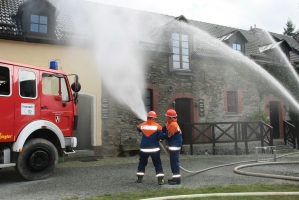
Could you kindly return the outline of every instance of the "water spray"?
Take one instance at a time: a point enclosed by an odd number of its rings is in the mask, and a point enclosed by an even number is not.
[[[267,35],[271,41],[273,45],[273,46],[277,47],[278,52],[279,50],[279,54],[280,54],[287,65],[288,69],[289,68],[297,82],[298,85],[299,83],[299,77],[294,68],[291,64],[287,57],[280,47],[279,48],[279,44],[276,43],[273,38],[270,34],[269,32],[264,30],[264,31]]]
[[[184,27],[192,32],[197,32],[201,36],[197,39],[204,44],[202,45],[212,46],[215,52],[218,56],[222,55],[225,60],[226,57],[235,61],[237,61],[246,65],[245,67],[249,67],[252,71],[257,73],[260,77],[264,78],[268,81],[270,81],[283,96],[287,99],[288,99],[291,104],[295,106],[295,107],[299,112],[299,105],[295,98],[290,94],[286,88],[267,71],[264,69],[259,65],[241,53],[237,52],[227,45],[213,37],[207,33],[203,31],[198,28],[191,25],[188,25],[181,23],[179,25]],[[287,61],[287,57],[283,54],[284,59]],[[212,41],[210,45],[205,41]],[[293,74],[297,74],[296,73],[293,68],[293,71],[292,69]],[[296,79],[298,80],[298,84],[299,83],[299,79],[297,75]],[[235,66],[236,70],[240,66]],[[292,68],[289,63],[288,65],[291,69]],[[282,52],[278,46],[278,48],[282,54]]]
[[[140,32],[138,28],[139,22],[139,18],[136,14],[123,11],[115,12],[114,8],[107,8],[100,11],[98,16],[94,16],[95,19],[101,19],[101,16],[105,16],[108,20],[99,20],[94,23],[96,36],[94,36],[95,40],[94,48],[96,61],[102,80],[103,84],[111,96],[121,104],[128,107],[141,120],[146,121],[146,109],[143,100],[143,96],[145,88],[144,72],[145,68],[142,53],[138,50],[139,46],[138,39],[140,36]]]

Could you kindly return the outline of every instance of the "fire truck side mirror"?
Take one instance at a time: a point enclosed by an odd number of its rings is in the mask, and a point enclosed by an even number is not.
[[[77,93],[78,92],[81,90],[81,84],[78,82],[74,82],[73,84],[72,82],[71,88],[73,91]]]

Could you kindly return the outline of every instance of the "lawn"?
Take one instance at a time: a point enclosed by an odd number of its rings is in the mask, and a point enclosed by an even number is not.
[[[170,196],[179,195],[201,194],[224,193],[230,193],[267,192],[299,192],[299,184],[289,184],[284,183],[280,184],[263,184],[241,185],[215,186],[206,186],[194,189],[192,189],[181,187],[167,188],[163,188],[159,190],[147,190],[139,191],[124,193],[119,193],[107,194],[95,197],[89,198],[85,198],[85,200],[131,200],[136,200],[149,198]],[[230,197],[226,196],[222,197],[201,197],[193,198],[191,199],[222,200],[240,200],[238,199],[247,200],[255,199],[270,200],[298,200],[299,196],[279,196],[236,196]],[[65,200],[76,200],[81,198],[73,197],[74,198],[64,199]]]

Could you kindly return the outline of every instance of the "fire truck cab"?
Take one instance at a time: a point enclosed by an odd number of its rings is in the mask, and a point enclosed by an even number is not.
[[[18,173],[27,180],[35,180],[44,179],[50,176],[53,172],[58,162],[59,157],[63,157],[65,154],[74,153],[73,149],[77,144],[77,139],[72,137],[77,125],[77,109],[78,93],[81,87],[78,81],[78,76],[74,74],[68,75],[63,72],[58,70],[58,64],[55,60],[50,62],[50,69],[42,68],[0,60],[0,169],[7,167],[15,167]],[[74,76],[74,83],[70,85],[68,77]]]

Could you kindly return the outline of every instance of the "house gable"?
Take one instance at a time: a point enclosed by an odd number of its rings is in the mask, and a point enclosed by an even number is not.
[[[275,43],[273,43],[266,45],[260,46],[259,49],[260,52],[263,53],[269,57],[271,57],[273,59],[279,60],[283,60],[283,58],[281,56],[280,49],[283,52],[288,59],[289,61],[290,57],[290,53],[289,53],[292,49],[292,47],[284,40],[282,40]]]
[[[181,16],[176,17],[175,20],[183,22],[189,23],[189,20],[183,15],[179,15]]]
[[[245,45],[248,41],[244,36],[239,30],[236,30],[232,32],[223,36],[218,38],[221,41],[225,43],[229,46],[236,50],[237,50],[245,54]]]
[[[182,75],[191,75],[192,69],[192,61],[190,60],[190,56],[193,51],[193,35],[191,30],[184,26],[189,25],[189,21],[182,15],[180,15],[164,25],[158,28],[151,34],[154,40],[158,44],[163,44],[166,46],[168,46],[171,51],[171,55],[169,57],[169,70],[170,72]]]

